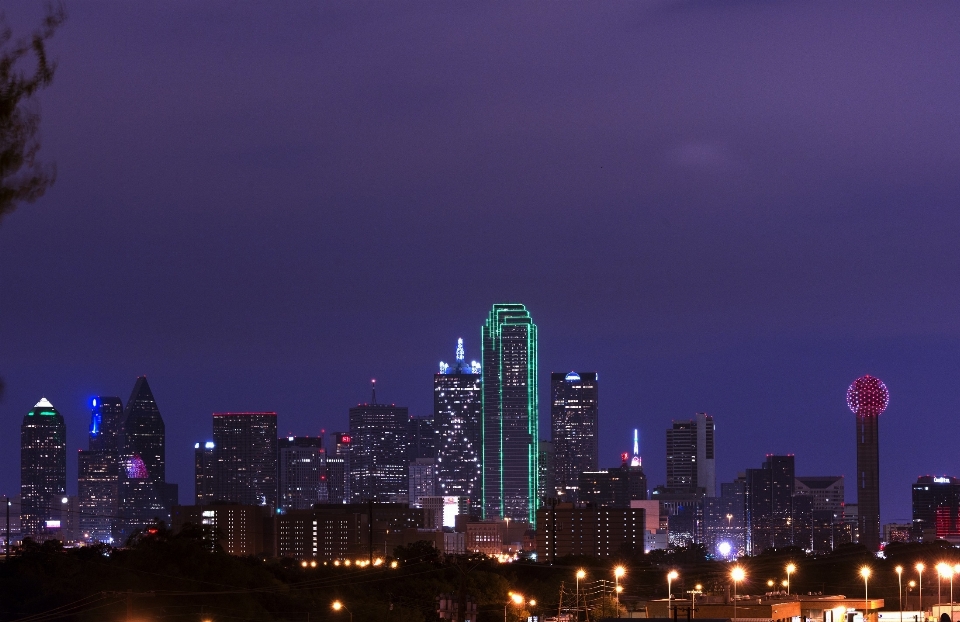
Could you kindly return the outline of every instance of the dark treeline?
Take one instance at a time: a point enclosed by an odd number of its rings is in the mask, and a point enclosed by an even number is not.
[[[562,591],[565,606],[574,597],[577,568],[587,573],[580,583],[581,594],[590,592],[593,606],[602,606],[609,591],[617,561],[567,557],[552,565],[523,562],[504,564],[477,555],[443,560],[426,542],[395,550],[398,568],[391,568],[388,560],[377,566],[302,566],[302,560],[266,560],[234,557],[211,548],[201,532],[186,530],[176,536],[161,528],[132,542],[128,548],[89,547],[66,550],[57,542],[27,543],[6,563],[0,563],[0,620],[32,622],[59,620],[144,622],[166,620],[229,622],[239,620],[307,622],[351,620],[346,610],[334,611],[330,605],[339,599],[352,614],[354,622],[376,621],[422,622],[437,620],[436,597],[441,593],[456,594],[460,588],[479,606],[479,622],[502,621],[510,592],[521,593],[536,606],[507,604],[507,619],[516,620],[531,614],[556,615]],[[864,584],[858,572],[861,565],[871,566],[870,597],[886,599],[886,609],[898,609],[896,565],[904,566],[903,585],[916,578],[915,563],[924,562],[924,600],[927,605],[934,603],[938,587],[934,568],[939,562],[960,563],[960,552],[944,543],[890,545],[884,559],[877,559],[860,546],[847,546],[828,556],[806,557],[800,549],[773,551],[738,562],[746,569],[747,579],[739,588],[740,594],[768,592],[767,581],[782,581],[787,562],[798,566],[790,581],[793,593],[820,592],[862,598]],[[624,556],[619,562],[626,566],[621,602],[629,607],[639,601],[667,596],[666,573],[673,568],[680,572],[672,587],[675,599],[701,583],[705,593],[723,593],[728,589],[731,563],[708,560],[699,547]],[[911,604],[916,607],[917,590],[913,590]],[[946,601],[948,583],[941,586]]]

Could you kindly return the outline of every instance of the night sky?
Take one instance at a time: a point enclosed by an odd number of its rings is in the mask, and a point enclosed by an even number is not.
[[[376,377],[381,401],[407,405],[416,416],[432,413],[432,375],[463,336],[469,358],[479,359],[480,328],[493,302],[523,302],[540,328],[541,437],[549,437],[549,371],[599,371],[601,466],[615,466],[637,426],[650,487],[664,481],[665,428],[702,410],[716,416],[718,481],[760,464],[766,453],[795,453],[799,475],[845,474],[848,502],[855,501],[855,427],[844,398],[848,384],[866,372],[885,380],[892,398],[880,421],[882,522],[910,518],[910,485],[919,474],[956,474],[960,398],[960,5],[953,3],[642,2],[622,3],[175,3],[67,2],[69,18],[50,45],[59,73],[41,98],[43,158],[58,166],[58,181],[37,204],[24,206],[0,223],[0,372],[8,387],[0,408],[0,494],[19,492],[19,425],[25,413],[44,395],[63,413],[68,425],[68,490],[76,491],[76,450],[86,447],[90,396],[129,396],[137,375],[147,374],[167,426],[167,472],[185,503],[193,499],[193,442],[210,439],[212,411],[276,410],[281,433],[310,434],[347,428],[347,407],[369,399],[369,380]],[[9,23],[23,34],[40,22],[40,2],[3,2]]]

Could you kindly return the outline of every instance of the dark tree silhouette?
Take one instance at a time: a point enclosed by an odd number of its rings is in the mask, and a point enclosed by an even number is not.
[[[41,26],[28,37],[16,39],[2,14],[0,14],[0,221],[20,204],[36,201],[55,180],[55,168],[52,164],[44,166],[36,159],[39,148],[39,110],[33,98],[39,90],[50,85],[57,65],[47,57],[46,44],[65,19],[65,12],[61,3],[49,7]]]

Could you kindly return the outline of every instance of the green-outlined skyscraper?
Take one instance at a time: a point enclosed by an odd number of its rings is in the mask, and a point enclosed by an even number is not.
[[[482,380],[483,510],[484,518],[506,518],[534,523],[537,503],[538,472],[537,327],[523,304],[508,303],[494,305],[482,329]]]

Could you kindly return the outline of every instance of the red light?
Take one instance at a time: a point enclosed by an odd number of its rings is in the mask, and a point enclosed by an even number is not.
[[[860,417],[876,417],[885,410],[889,402],[889,392],[885,384],[877,378],[866,375],[854,381],[847,391],[847,404],[851,411]]]

